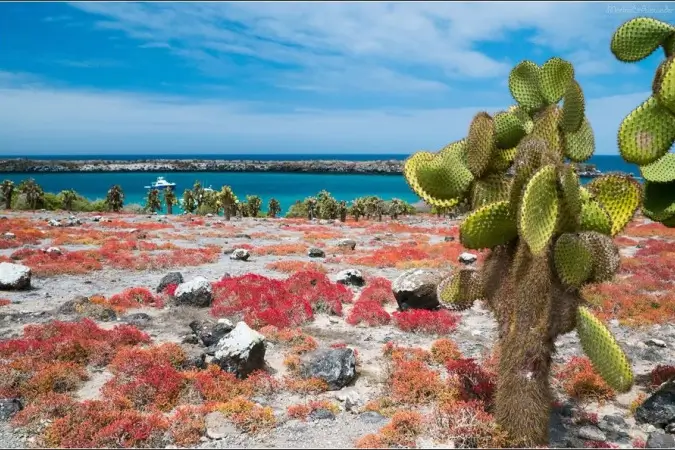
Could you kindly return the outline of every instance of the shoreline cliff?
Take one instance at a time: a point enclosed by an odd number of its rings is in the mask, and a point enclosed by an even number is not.
[[[47,160],[17,158],[0,160],[0,173],[81,173],[104,172],[262,172],[307,173],[358,174],[401,175],[404,161],[394,160],[350,161],[340,160],[308,160],[286,161],[252,160],[228,160],[224,159],[202,160],[188,160],[160,159],[127,161],[123,160]],[[592,164],[577,164],[579,175],[583,177],[592,177],[602,175]]]

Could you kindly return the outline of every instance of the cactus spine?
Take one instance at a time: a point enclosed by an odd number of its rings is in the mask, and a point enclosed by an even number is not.
[[[611,238],[623,229],[640,205],[641,186],[629,177],[615,175],[598,178],[586,189],[580,186],[578,177],[569,162],[583,162],[594,152],[593,132],[586,118],[583,91],[575,80],[572,64],[559,58],[552,58],[542,66],[525,60],[514,68],[509,77],[509,89],[517,104],[492,116],[484,112],[478,113],[470,124],[467,138],[450,144],[436,153],[424,151],[413,154],[405,163],[404,174],[409,185],[417,195],[435,207],[448,208],[467,200],[472,210],[460,226],[460,240],[466,248],[491,250],[480,272],[462,268],[438,286],[439,299],[451,309],[465,310],[477,299],[482,299],[494,314],[499,325],[500,358],[495,406],[495,418],[513,439],[512,445],[540,446],[548,444],[548,429],[552,396],[549,384],[551,359],[556,337],[577,328],[584,349],[606,381],[621,392],[631,387],[633,377],[628,360],[607,329],[585,307],[579,290],[584,284],[609,279],[618,268],[618,251]]]
[[[653,94],[643,103],[625,117],[620,126],[618,137],[619,152],[627,162],[638,165],[645,182],[643,212],[646,216],[669,227],[675,227],[675,154],[669,151],[675,141],[675,59],[673,43],[675,39],[675,27],[669,24],[653,18],[639,17],[627,21],[618,28],[612,37],[611,50],[617,59],[624,62],[637,62],[649,56],[661,46],[664,52],[665,59],[657,68],[652,85]]]

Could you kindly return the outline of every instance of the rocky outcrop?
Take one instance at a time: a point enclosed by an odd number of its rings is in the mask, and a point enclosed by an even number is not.
[[[339,272],[336,276],[336,282],[341,284],[355,286],[360,287],[365,284],[365,280],[363,275],[361,271],[357,269],[347,269]]]
[[[0,265],[0,290],[24,290],[30,288],[31,278],[32,273],[30,268],[24,265],[2,262]]]
[[[436,288],[442,279],[442,274],[434,270],[422,269],[412,269],[405,272],[396,278],[392,284],[392,289],[400,310],[415,309],[437,309],[440,305],[437,296]]]
[[[263,368],[265,363],[265,337],[256,331],[251,329],[245,322],[239,322],[233,330],[215,344],[215,352],[213,362],[226,371],[234,374],[240,378],[244,378],[254,371]]]
[[[174,296],[178,304],[200,307],[206,307],[210,306],[213,299],[213,291],[211,283],[203,277],[195,277],[195,278],[187,282],[180,284],[176,290]]]
[[[184,283],[184,278],[180,272],[170,272],[161,279],[156,289],[156,292],[163,292],[168,286],[173,284],[178,285]]]
[[[330,390],[338,390],[346,386],[353,381],[356,376],[356,357],[353,349],[349,348],[340,348],[317,351],[310,355],[307,361],[304,362],[300,369],[301,373],[304,378],[318,378],[324,380],[328,385]]]

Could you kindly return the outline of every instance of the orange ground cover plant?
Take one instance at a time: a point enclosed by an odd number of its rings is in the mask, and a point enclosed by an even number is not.
[[[589,359],[585,357],[574,357],[555,372],[555,379],[559,381],[567,394],[572,398],[580,400],[606,400],[614,397],[615,393],[597,373],[594,369]]]
[[[327,273],[327,268],[323,264],[311,261],[287,260],[283,260],[281,261],[275,261],[267,264],[265,267],[269,269],[284,273],[293,273],[301,271],[314,271],[322,273]]]

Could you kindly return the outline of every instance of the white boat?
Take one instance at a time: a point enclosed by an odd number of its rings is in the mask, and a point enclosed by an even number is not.
[[[172,183],[165,180],[165,178],[160,176],[160,178],[159,176],[155,182],[154,182],[149,186],[145,186],[146,189],[164,189],[168,187],[170,187],[174,188],[176,185],[176,183]]]
[[[215,192],[213,188],[210,186],[208,187],[203,189],[204,192]]]

